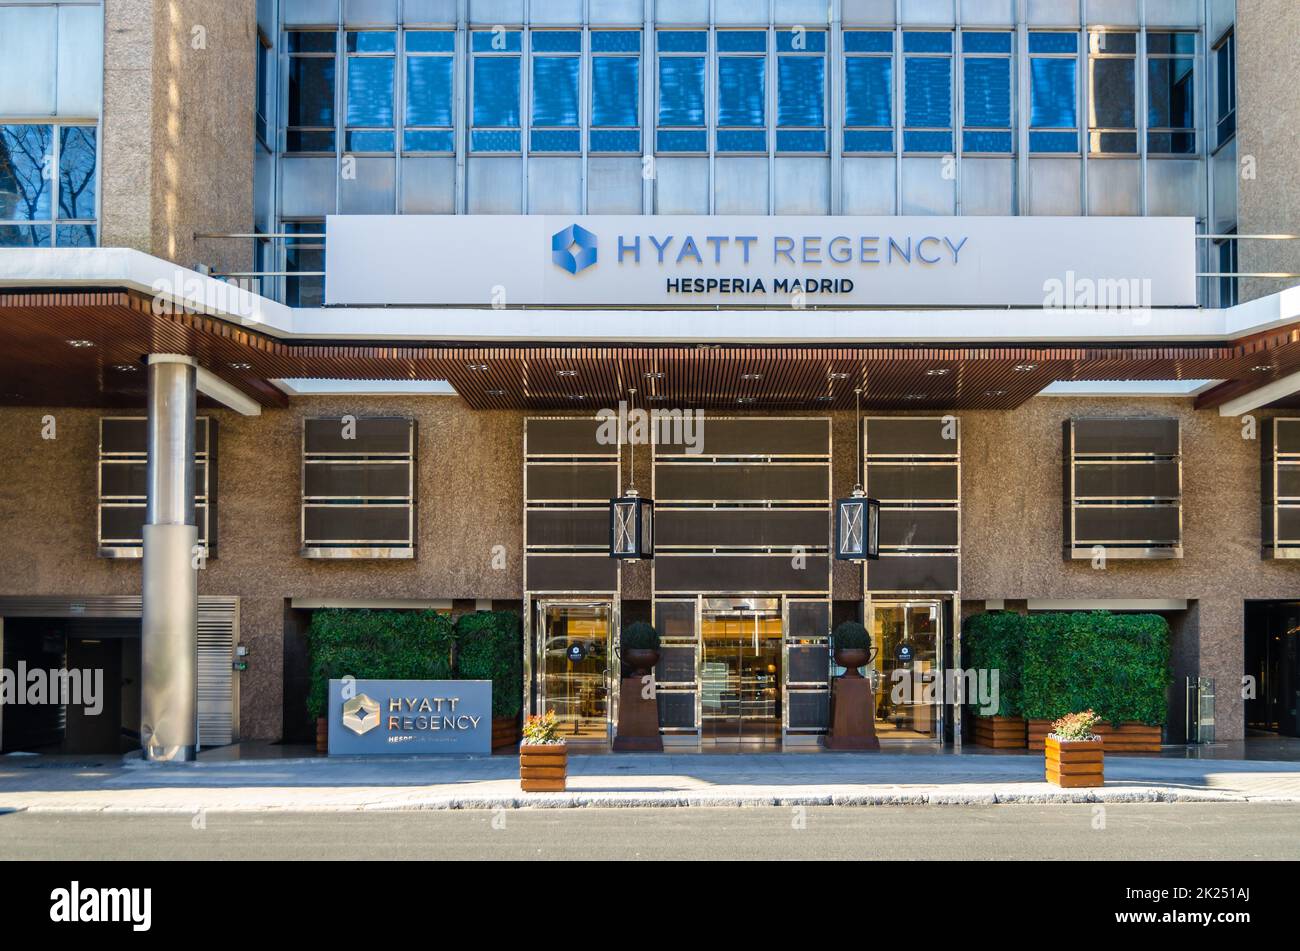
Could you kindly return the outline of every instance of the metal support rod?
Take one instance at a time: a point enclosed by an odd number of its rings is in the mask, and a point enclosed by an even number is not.
[[[147,488],[146,523],[143,530],[142,683],[141,739],[146,759],[153,761],[193,761],[197,751],[197,572],[194,559],[198,541],[195,513],[195,423],[197,370],[193,358],[168,354],[149,356]]]

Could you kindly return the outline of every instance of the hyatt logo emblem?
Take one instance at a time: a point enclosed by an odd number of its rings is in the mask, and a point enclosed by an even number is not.
[[[576,274],[597,263],[597,235],[576,224],[557,232],[552,239],[552,262],[572,274]]]
[[[367,695],[361,694],[344,702],[342,712],[342,720],[345,727],[357,735],[363,735],[379,726],[381,721],[379,704]]]

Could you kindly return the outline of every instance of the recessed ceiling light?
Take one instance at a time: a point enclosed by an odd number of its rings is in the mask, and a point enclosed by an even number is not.
[[[1258,365],[1251,367],[1251,372],[1267,372],[1272,370],[1275,368],[1271,365]]]
[[[1023,363],[1015,365],[1014,370],[1017,372],[1028,372],[1037,369],[1038,364],[1034,363]]]
[[[663,394],[651,394],[646,397],[647,400],[652,401],[664,401],[667,397]]]
[[[928,394],[920,393],[910,393],[902,397],[906,400],[922,400],[928,398]]]
[[[489,396],[496,397],[505,396],[507,392],[503,389],[489,389],[485,390],[485,394]]]
[[[761,381],[763,378],[763,374],[759,373],[745,373],[741,375],[741,379],[745,381]]]
[[[819,402],[827,402],[831,401],[835,398],[830,395],[822,395],[815,398]]]
[[[576,377],[579,375],[577,370],[568,369],[557,370],[557,376],[564,378],[571,378]]]
[[[138,372],[138,367],[133,364],[114,364],[111,369],[120,372]]]
[[[467,369],[474,372],[483,372],[488,370],[489,366],[484,363],[473,364],[467,365]]]
[[[985,391],[985,395],[991,397],[998,397],[1005,396],[1008,392],[1005,390],[995,389]]]
[[[237,362],[229,364],[232,369],[243,371],[252,369],[252,364],[245,362]]]
[[[756,398],[752,397],[739,397],[736,401],[740,404],[751,404],[756,402]]]
[[[837,372],[829,373],[828,378],[833,381],[840,380],[844,380],[849,378],[850,374],[846,372]]]
[[[588,398],[586,394],[573,394],[570,398],[576,401],[580,401],[585,400]]]
[[[72,347],[78,349],[91,348],[95,346],[94,342],[88,340],[78,339],[71,339],[66,342]]]
[[[935,368],[926,370],[926,375],[934,377],[945,376],[951,372],[950,368]]]
[[[663,379],[666,374],[662,371],[650,371],[643,374],[643,379]]]

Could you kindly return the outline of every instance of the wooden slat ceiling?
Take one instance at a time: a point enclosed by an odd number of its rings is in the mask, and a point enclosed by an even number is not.
[[[1216,379],[1228,381],[1197,401],[1208,407],[1300,369],[1300,327],[1291,327],[1227,344],[1185,344],[1174,346],[954,346],[945,348],[871,345],[848,347],[720,345],[686,346],[483,346],[475,343],[423,345],[282,340],[200,314],[154,314],[148,297],[128,291],[0,292],[0,405],[142,407],[147,389],[143,357],[152,352],[185,353],[266,406],[285,405],[286,398],[271,379],[447,380],[473,409],[581,409],[615,405],[631,386],[651,406],[750,409],[851,409],[855,387],[862,386],[864,410],[1006,409],[1016,407],[1054,381]]]

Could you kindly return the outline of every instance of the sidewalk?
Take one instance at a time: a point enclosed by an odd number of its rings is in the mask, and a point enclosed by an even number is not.
[[[1293,802],[1300,805],[1300,763],[1115,756],[1106,759],[1106,784],[1102,789],[1062,790],[1044,783],[1042,758],[1034,755],[782,754],[750,755],[660,755],[626,754],[570,757],[568,792],[524,795],[518,786],[518,760],[509,756],[439,759],[332,758],[211,761],[177,765],[154,765],[136,761],[44,761],[39,757],[0,757],[0,811],[61,812],[224,812],[626,807],[1045,803],[1065,802]]]

